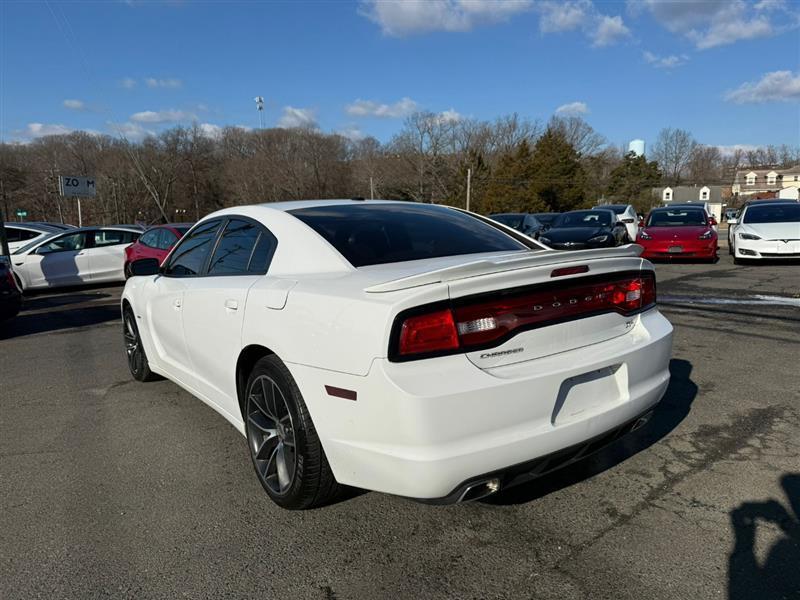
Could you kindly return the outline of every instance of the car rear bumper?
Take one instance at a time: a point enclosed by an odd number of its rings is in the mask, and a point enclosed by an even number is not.
[[[454,501],[465,483],[489,473],[507,470],[574,447],[582,448],[589,442],[619,431],[653,408],[667,389],[672,342],[672,326],[655,308],[641,315],[630,332],[603,342],[549,356],[483,371],[461,354],[400,364],[376,358],[367,376],[359,377],[296,364],[288,364],[303,394],[337,480],[343,484],[420,499]],[[326,385],[357,392],[355,401],[326,394]]]

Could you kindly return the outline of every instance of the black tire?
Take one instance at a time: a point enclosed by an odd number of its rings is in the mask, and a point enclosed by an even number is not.
[[[295,381],[282,361],[273,354],[260,359],[250,373],[245,390],[246,396],[244,419],[251,459],[258,478],[265,491],[274,502],[285,509],[298,510],[315,508],[329,503],[339,495],[341,488],[334,478],[310,415]]]
[[[128,305],[123,310],[123,334],[128,365],[132,376],[136,380],[142,382],[147,382],[161,379],[161,377],[151,371],[144,347],[143,347],[133,311]]]
[[[125,280],[129,279],[132,275],[130,269],[130,265],[127,261],[124,265],[124,276]]]

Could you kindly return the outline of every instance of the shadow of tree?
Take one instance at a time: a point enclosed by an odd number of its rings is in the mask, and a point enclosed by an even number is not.
[[[800,599],[800,472],[783,475],[781,483],[788,500],[787,508],[775,499],[760,503],[744,503],[729,513],[734,532],[735,540],[734,548],[729,558],[728,576],[729,580],[728,593],[730,600],[777,600]],[[771,546],[762,564],[758,561],[755,551],[756,532],[759,522],[776,524],[783,536]]]
[[[690,362],[674,358],[670,363],[671,378],[667,391],[647,424],[585,459],[521,485],[500,492],[481,501],[488,504],[509,505],[528,502],[583,481],[617,465],[654,444],[666,436],[680,424],[690,412],[691,406],[698,393],[698,386],[691,380],[692,366]]]

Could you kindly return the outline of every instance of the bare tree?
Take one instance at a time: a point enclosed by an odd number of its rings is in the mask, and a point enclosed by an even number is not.
[[[679,185],[686,174],[696,143],[690,132],[681,129],[665,128],[660,131],[653,149],[652,156],[658,163],[667,183],[671,185]]]

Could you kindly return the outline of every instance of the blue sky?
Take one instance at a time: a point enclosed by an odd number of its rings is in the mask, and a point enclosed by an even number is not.
[[[726,146],[800,143],[800,5],[779,0],[670,2],[651,0],[620,2],[504,0],[411,0],[404,2],[232,2],[150,1],[18,2],[0,1],[1,130],[4,141],[25,141],[44,134],[80,129],[125,134],[133,139],[177,124],[200,123],[210,132],[224,125],[258,126],[254,96],[263,95],[266,103],[265,125],[291,126],[313,122],[323,130],[388,140],[410,111],[422,110],[487,120],[511,112],[544,121],[557,112],[581,115],[615,145],[641,136],[651,144],[661,127],[687,128],[702,143]]]

